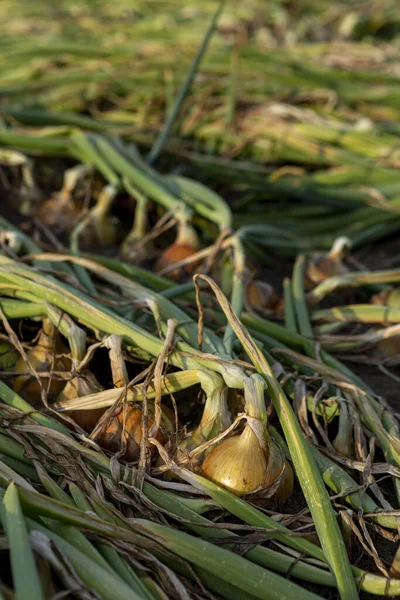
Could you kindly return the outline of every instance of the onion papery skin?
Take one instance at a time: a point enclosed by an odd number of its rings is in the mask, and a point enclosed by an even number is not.
[[[197,249],[187,244],[182,244],[175,242],[165,250],[158,259],[155,265],[156,272],[160,272],[169,267],[191,256],[197,252]],[[198,263],[194,262],[172,271],[166,274],[171,279],[177,280],[186,275],[190,274],[195,270]]]
[[[262,281],[254,280],[246,287],[246,300],[251,309],[258,311],[270,311],[275,309],[278,301],[278,297],[275,291],[271,285]]]
[[[87,369],[85,369],[66,384],[58,398],[59,402],[77,398],[100,392],[104,389],[97,380],[95,376]],[[97,408],[99,409],[77,410],[67,413],[81,428],[89,432],[96,426],[99,420],[106,410],[106,408]]]
[[[142,418],[142,409],[136,405],[131,405],[124,408],[121,408],[97,439],[100,446],[115,454],[120,451],[125,443],[125,451],[121,458],[129,462],[135,462],[139,460],[140,454],[140,445],[143,437]],[[162,444],[166,442],[166,436],[162,430],[163,423],[154,438]],[[148,416],[148,429],[149,435],[154,422],[152,417]],[[151,451],[154,452],[155,447],[151,447]],[[125,420],[125,431],[124,428],[124,418]]]
[[[201,471],[203,475],[215,483],[229,490],[237,496],[246,496],[253,493],[256,499],[269,499],[280,502],[284,500],[292,493],[294,476],[292,469],[280,450],[272,440],[269,441],[268,449],[262,447],[256,435],[248,424],[246,425],[242,433],[225,439],[209,451],[203,463]]]
[[[51,371],[71,372],[71,360],[66,356],[69,352],[68,349],[61,340],[57,331],[52,325],[44,323],[43,328],[36,345],[27,351],[27,357],[30,364],[40,377],[42,385],[47,393],[47,400],[50,402],[55,401],[66,385],[66,380],[60,378],[52,377],[50,383],[48,377],[41,377],[41,373],[47,373]],[[40,384],[30,370],[23,357],[20,357],[15,367],[16,372],[30,373],[29,374],[19,375],[14,379],[13,386],[14,391],[20,395],[36,408],[43,408]]]
[[[246,425],[245,429],[241,434],[225,439],[214,447],[207,455],[202,466],[202,474],[215,483],[228,489],[237,496],[244,496],[264,486],[267,470],[267,455],[250,427]]]

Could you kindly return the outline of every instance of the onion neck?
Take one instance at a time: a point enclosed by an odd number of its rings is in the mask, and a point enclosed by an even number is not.
[[[191,226],[186,218],[181,218],[178,222],[178,229],[175,244],[182,246],[189,246],[197,250],[200,246],[199,239],[197,234],[193,227]]]
[[[330,259],[339,264],[345,257],[351,247],[351,241],[347,237],[341,236],[336,239],[333,243],[332,247],[327,256]]]
[[[199,445],[213,438],[221,433],[230,426],[231,422],[227,405],[227,397],[228,389],[220,376],[212,372],[201,371],[199,377],[202,388],[206,395],[206,400],[201,420],[198,426],[192,433],[192,438],[195,443]]]
[[[259,374],[254,374],[249,377],[244,377],[244,387],[245,409],[246,413],[249,418],[248,423],[244,431],[250,428],[264,450],[268,455],[271,441],[267,429],[267,416],[264,397],[265,385],[264,379]]]

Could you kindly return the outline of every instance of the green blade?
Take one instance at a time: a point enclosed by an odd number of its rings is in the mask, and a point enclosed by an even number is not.
[[[175,100],[164,125],[153,145],[148,156],[148,162],[151,164],[155,162],[168,138],[172,127],[180,110],[182,104],[185,98],[197,72],[201,61],[206,51],[210,40],[213,34],[220,15],[224,6],[224,2],[220,2],[208,29],[197,52],[190,69],[185,78]]]
[[[12,577],[16,596],[16,600],[43,600],[44,598],[36,565],[19,500],[17,489],[14,483],[11,483],[7,489],[3,499],[2,508],[2,519],[9,543],[11,564]]]

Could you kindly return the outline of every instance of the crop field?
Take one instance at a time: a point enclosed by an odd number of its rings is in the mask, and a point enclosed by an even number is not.
[[[0,0],[0,76],[0,600],[350,600],[400,596],[400,5],[397,0],[270,0],[187,0]]]

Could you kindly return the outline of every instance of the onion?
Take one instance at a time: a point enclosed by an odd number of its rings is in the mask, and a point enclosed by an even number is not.
[[[219,485],[228,489],[237,496],[242,496],[255,493],[265,498],[272,497],[277,500],[281,501],[291,494],[293,486],[293,472],[290,466],[277,446],[271,439],[262,442],[252,426],[247,423],[242,433],[225,439],[214,447],[207,455],[202,466],[202,474],[206,477]]]
[[[55,193],[47,200],[42,203],[36,213],[37,218],[47,226],[58,231],[71,231],[81,217],[81,211],[74,201],[72,194],[81,179],[89,172],[89,168],[85,165],[78,165],[64,171],[63,185],[60,191]]]
[[[99,392],[104,389],[90,370],[85,368],[84,370],[78,373],[76,377],[68,381],[58,398],[58,402],[85,396]],[[103,408],[88,410],[78,410],[67,413],[82,429],[89,431],[93,429],[106,409]]]
[[[229,489],[238,496],[246,495],[266,485],[267,461],[267,454],[259,443],[256,436],[247,424],[242,434],[224,440],[208,453],[202,466],[202,474],[216,483]]]
[[[278,295],[271,284],[258,280],[254,280],[246,287],[246,301],[250,308],[259,312],[274,310],[278,302]]]
[[[245,426],[241,433],[224,439],[218,443],[207,453],[201,468],[202,475],[219,485],[228,489],[237,496],[245,496],[249,494],[256,494],[261,498],[273,498],[279,501],[283,500],[291,494],[293,486],[293,472],[283,453],[270,437],[266,425],[266,417],[264,401],[264,381],[259,375],[244,378],[244,384],[247,418]]]
[[[41,376],[41,373],[47,373],[51,371],[71,372],[71,360],[64,355],[68,354],[68,349],[61,340],[60,336],[57,329],[48,318],[43,319],[42,329],[37,342],[27,353],[27,358],[29,363],[41,378],[44,389],[47,390],[47,397],[49,401],[55,400],[64,388],[66,384],[65,380],[52,377],[50,382],[48,376]],[[13,385],[13,389],[36,408],[42,407],[41,392],[41,388],[37,379],[30,372],[30,368],[22,356],[17,362],[15,369],[18,372],[29,373],[29,374],[18,375],[14,380]]]
[[[199,242],[197,234],[189,223],[185,219],[178,222],[178,233],[176,239],[173,244],[168,247],[161,255],[156,262],[155,267],[156,272],[160,272],[189,257],[196,253],[199,248]],[[198,263],[192,262],[176,270],[173,270],[167,273],[168,277],[176,280],[182,277],[183,275],[192,273],[195,269]]]
[[[372,296],[371,300],[372,304],[376,304],[386,306],[393,308],[400,308],[400,288],[390,288]]]
[[[66,194],[62,191],[53,195],[42,203],[36,213],[36,217],[44,224],[50,228],[55,230],[58,232],[71,231],[80,218],[81,211],[75,203],[71,196]]]
[[[394,335],[380,340],[376,343],[372,351],[372,356],[376,359],[380,361],[387,361],[400,356],[400,335]]]
[[[118,453],[122,448],[126,448],[121,458],[129,462],[138,461],[140,456],[140,446],[143,435],[142,415],[142,411],[141,407],[135,404],[129,404],[119,409],[118,413],[113,416],[111,420],[97,438],[99,445],[113,453]],[[155,437],[161,443],[166,443],[166,434],[174,430],[174,427],[169,417],[167,408],[163,406],[162,409],[161,426]],[[148,417],[148,432],[150,432],[154,422],[154,414]],[[154,413],[154,407],[149,406],[149,412]],[[152,446],[152,452],[156,449]]]
[[[321,282],[328,278],[336,275],[340,275],[348,273],[348,270],[346,266],[341,263],[343,259],[351,246],[351,243],[349,239],[345,237],[339,237],[334,242],[331,249],[328,254],[317,253],[313,253],[309,256],[306,268],[305,279],[305,284],[307,288],[311,289]]]

